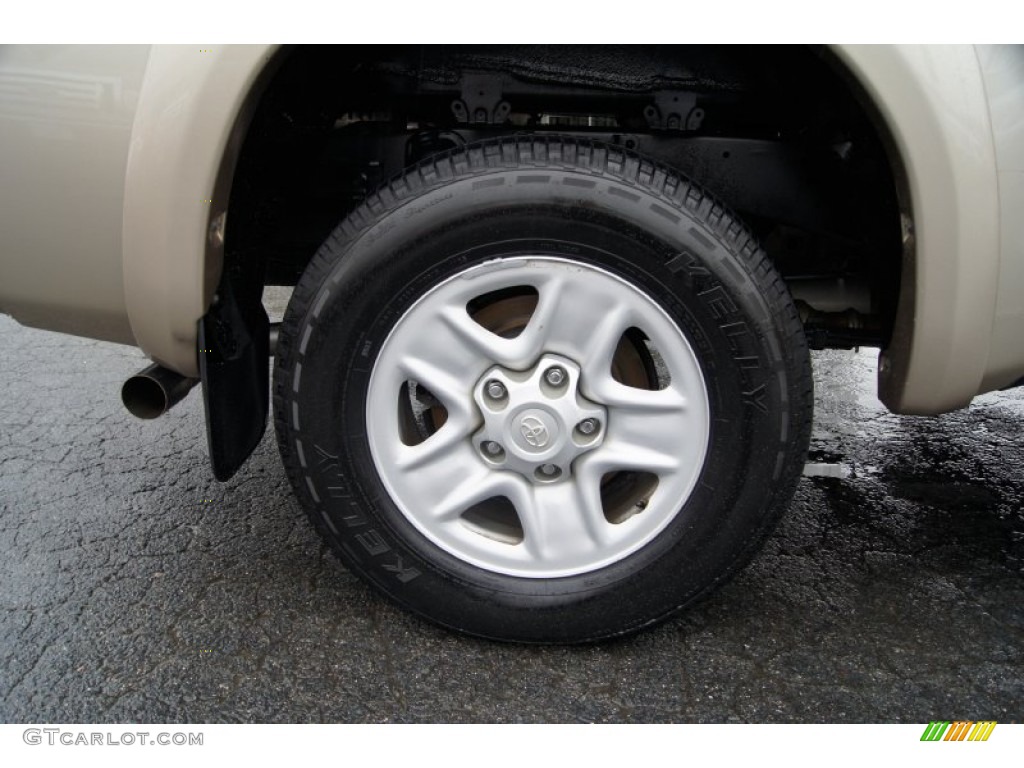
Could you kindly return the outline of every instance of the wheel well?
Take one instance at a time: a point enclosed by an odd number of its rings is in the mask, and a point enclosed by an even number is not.
[[[283,61],[262,94],[239,157],[232,186],[226,247],[226,265],[258,272],[267,285],[293,285],[328,233],[378,185],[424,156],[474,140],[520,132],[555,132],[618,144],[680,169],[733,209],[753,230],[797,299],[812,346],[885,345],[891,332],[899,288],[901,252],[899,205],[895,178],[877,124],[827,49],[795,46],[574,46],[381,46],[297,47],[282,52]]]

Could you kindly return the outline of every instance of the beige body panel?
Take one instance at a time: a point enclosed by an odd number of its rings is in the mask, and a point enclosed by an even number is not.
[[[978,47],[978,55],[982,68],[990,111],[998,171],[998,186],[1000,202],[1000,267],[988,362],[981,388],[989,390],[1005,386],[1024,377],[1024,46],[1018,45]]]
[[[31,84],[23,103],[0,91],[0,309],[27,324],[139,345],[152,358],[186,375],[195,376],[197,322],[209,306],[222,262],[221,237],[231,176],[254,87],[276,49],[271,46],[155,46],[151,48],[54,47],[0,50],[0,83]],[[867,93],[888,128],[903,171],[908,227],[896,331],[879,373],[879,394],[893,411],[934,414],[965,405],[978,392],[1008,384],[1024,373],[1024,176],[1024,93],[1021,48],[838,46],[835,53]],[[69,105],[46,79],[98,94]]]
[[[128,161],[123,214],[124,284],[128,313],[136,342],[152,359],[187,376],[199,376],[196,353],[197,323],[209,306],[222,266],[222,224],[230,190],[229,181],[245,126],[240,118],[257,79],[269,61],[274,49],[266,46],[216,46],[209,48],[178,46],[155,46],[150,58],[135,119]]]
[[[904,255],[900,301],[892,343],[880,359],[879,396],[891,410],[906,413],[936,413],[964,406],[979,392],[987,365],[999,274],[999,206],[995,157],[988,109],[976,53],[972,47],[878,46],[838,47],[837,53],[859,80],[887,124],[905,172],[912,224]]]
[[[197,323],[209,305],[222,262],[222,238],[210,235],[211,226],[226,209],[231,170],[239,148],[246,100],[276,47],[266,46],[11,46],[0,48],[0,194],[0,309],[25,325],[135,345],[159,363],[188,376],[198,376],[196,353]]]
[[[150,47],[146,46],[0,46],[0,309],[26,325],[124,343],[134,343],[124,294],[121,221],[129,143]]]

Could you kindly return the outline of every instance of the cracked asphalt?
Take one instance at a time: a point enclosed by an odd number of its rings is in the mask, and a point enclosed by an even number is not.
[[[924,722],[937,719],[1024,720],[1024,440],[1024,391],[986,395],[968,410],[936,418],[899,417],[886,413],[873,395],[875,352],[816,352],[817,414],[809,468],[786,517],[759,557],[731,583],[685,615],[633,638],[587,647],[522,648],[471,639],[440,630],[382,601],[348,573],[320,543],[291,494],[270,432],[243,471],[227,484],[217,484],[208,468],[201,400],[197,392],[161,420],[140,423],[119,404],[119,385],[146,362],[137,350],[27,329],[0,317],[0,722],[343,722],[422,721]]]

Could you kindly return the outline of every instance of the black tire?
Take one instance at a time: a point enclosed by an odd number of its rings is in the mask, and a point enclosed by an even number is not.
[[[274,386],[275,421],[281,453],[293,487],[318,530],[348,567],[400,604],[443,626],[489,638],[529,642],[580,642],[627,634],[665,618],[721,584],[755,553],[788,503],[805,459],[812,409],[812,379],[802,326],[784,284],[746,229],[714,199],[669,168],[617,147],[563,137],[527,136],[489,141],[430,158],[382,187],[341,223],[317,253],[296,287],[279,335]],[[608,564],[599,561],[600,550],[582,567],[560,548],[553,577],[522,575],[498,562],[493,569],[428,536],[407,499],[381,478],[393,470],[415,490],[417,476],[376,462],[369,437],[379,442],[377,414],[370,420],[371,377],[398,335],[390,336],[413,306],[409,328],[419,321],[453,275],[511,265],[525,271],[526,255],[539,257],[539,269],[578,267],[589,279],[614,281],[631,301],[651,301],[667,317],[693,352],[702,381],[707,412],[702,462],[693,471],[695,480],[650,540],[631,550],[624,546]],[[648,389],[657,389],[657,351],[635,334],[622,358],[650,378]],[[396,395],[397,430],[418,429],[410,445],[439,429],[429,410],[410,417],[402,388]],[[635,502],[634,513],[655,500],[661,486],[682,488],[656,475],[655,491]],[[541,495],[523,469],[510,483]],[[625,471],[603,475],[600,494],[621,477],[634,477]],[[616,413],[609,405],[607,444],[613,446]],[[518,414],[506,427],[526,434],[526,417]],[[590,400],[580,372],[576,402]],[[574,553],[582,543],[553,541]],[[563,422],[543,422],[560,436]],[[625,536],[621,527],[601,537]],[[680,435],[680,450],[694,450]]]

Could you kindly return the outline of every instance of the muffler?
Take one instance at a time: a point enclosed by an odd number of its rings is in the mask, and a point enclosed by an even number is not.
[[[130,377],[124,384],[121,393],[123,403],[129,412],[141,419],[154,419],[162,415],[186,396],[191,389],[198,383],[199,379],[189,378],[155,363]]]

